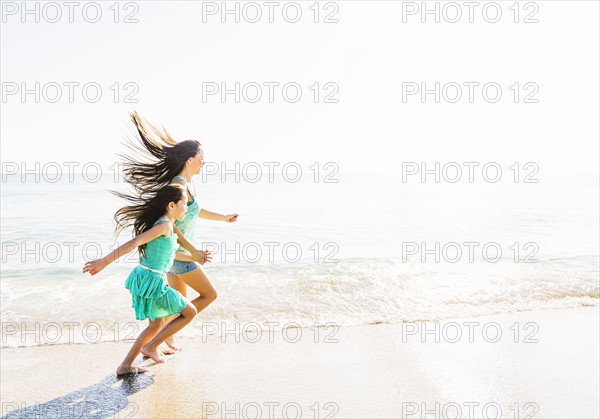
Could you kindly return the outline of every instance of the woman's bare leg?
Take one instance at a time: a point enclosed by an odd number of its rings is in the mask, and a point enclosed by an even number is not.
[[[178,291],[182,294],[184,298],[187,296],[187,287],[186,283],[179,278],[178,275],[172,274],[167,274],[167,279],[170,287]],[[165,344],[170,348],[175,351],[180,351],[181,349],[175,342],[175,336],[173,335],[165,340]],[[165,319],[166,320],[165,324],[167,324],[178,315],[173,315],[175,316],[170,316]],[[173,352],[162,351],[167,354],[172,354]]]
[[[203,310],[217,298],[217,293],[215,289],[203,269],[200,267],[188,273],[178,275],[168,274],[169,285],[173,288],[179,291],[183,290],[182,295],[186,296],[187,286],[189,286],[201,295],[198,297],[191,301],[198,313]],[[175,350],[181,350],[181,348],[176,345],[175,346],[174,335],[164,341],[169,347]],[[175,316],[167,317],[167,324],[172,320]]]
[[[180,314],[170,322],[148,342],[141,347],[141,353],[153,359],[156,363],[161,363],[165,361],[157,350],[158,346],[170,336],[177,332],[187,325],[193,318],[197,312],[193,304],[188,303]]]
[[[203,310],[217,298],[217,293],[211,282],[201,266],[199,268],[185,274],[179,275],[177,277],[201,295],[192,301],[198,313]]]

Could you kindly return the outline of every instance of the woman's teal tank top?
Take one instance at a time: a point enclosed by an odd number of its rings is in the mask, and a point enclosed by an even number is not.
[[[182,176],[176,176],[171,180],[179,180],[183,182],[187,189],[189,196],[194,200],[190,202],[188,200],[185,214],[182,220],[176,220],[175,224],[186,238],[191,242],[193,239],[196,221],[201,210],[201,208],[188,183]],[[180,246],[178,250],[184,252],[189,253],[187,250]]]

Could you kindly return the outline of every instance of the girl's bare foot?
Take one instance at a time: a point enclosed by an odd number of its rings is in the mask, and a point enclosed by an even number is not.
[[[161,352],[156,349],[152,349],[148,347],[146,345],[141,348],[141,352],[143,355],[152,359],[157,363],[164,363],[164,360],[161,355]]]
[[[116,373],[116,375],[119,376],[131,374],[135,374],[147,372],[147,368],[142,367],[138,367],[129,365],[129,366],[125,365],[121,365],[117,368]]]
[[[181,351],[182,349],[182,348],[176,345],[175,342],[174,336],[171,336],[165,340],[165,344],[170,348],[176,351]]]

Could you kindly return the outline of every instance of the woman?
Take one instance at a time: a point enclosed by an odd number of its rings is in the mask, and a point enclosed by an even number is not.
[[[162,132],[142,119],[136,112],[131,112],[131,118],[139,135],[138,141],[132,141],[128,146],[134,156],[122,155],[124,168],[123,173],[125,180],[135,188],[141,195],[152,194],[162,187],[171,183],[179,184],[186,188],[189,198],[187,204],[185,216],[174,223],[188,240],[193,240],[196,219],[201,218],[209,220],[232,222],[237,221],[238,214],[223,215],[201,208],[192,181],[193,176],[198,175],[204,164],[204,152],[200,143],[195,140],[175,141],[164,128]],[[175,260],[167,275],[169,285],[186,297],[188,285],[201,295],[192,301],[198,313],[204,309],[217,298],[217,293],[202,267],[184,248],[180,247],[176,253]],[[165,342],[172,350],[181,350],[175,344],[173,336]]]

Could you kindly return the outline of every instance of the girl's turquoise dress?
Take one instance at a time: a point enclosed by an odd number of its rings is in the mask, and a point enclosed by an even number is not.
[[[186,299],[177,291],[169,287],[166,278],[166,273],[173,263],[176,251],[178,247],[177,236],[171,227],[171,236],[158,236],[146,244],[144,256],[140,258],[140,265],[136,266],[125,281],[125,286],[130,292],[132,296],[132,304],[137,320],[144,320],[148,317],[152,320],[169,316],[180,313],[187,305]],[[155,225],[161,222],[168,222],[168,219],[162,218],[153,223]]]

